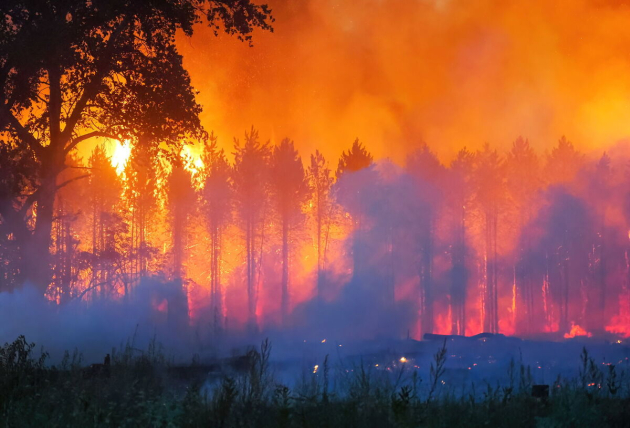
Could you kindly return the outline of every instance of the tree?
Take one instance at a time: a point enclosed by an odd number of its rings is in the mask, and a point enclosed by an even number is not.
[[[452,313],[452,334],[466,335],[466,315],[467,289],[469,274],[467,263],[468,255],[468,221],[473,192],[473,176],[475,156],[465,148],[458,152],[457,156],[450,166],[447,192],[447,203],[452,214],[453,222],[453,239],[450,252],[451,260],[451,278],[452,284],[450,293]]]
[[[350,150],[343,152],[339,161],[336,173],[337,181],[344,173],[351,172],[356,172],[369,167],[373,164],[373,157],[367,150],[364,145],[360,143],[358,138],[354,141]]]
[[[433,333],[433,306],[434,302],[433,277],[433,264],[435,253],[435,224],[441,208],[442,198],[442,191],[441,187],[445,172],[445,168],[427,145],[423,144],[420,148],[410,154],[407,159],[407,171],[413,177],[416,190],[416,197],[420,202],[422,208],[416,215],[418,261],[418,274],[420,281],[420,305],[422,316],[422,332]]]
[[[23,281],[26,274],[23,246],[27,237],[31,234],[32,212],[30,199],[37,180],[37,161],[28,149],[12,141],[0,140],[0,259],[4,263],[0,263],[0,290],[5,291],[11,290],[17,286]]]
[[[139,141],[131,147],[131,152],[124,171],[126,177],[124,194],[130,216],[130,239],[131,261],[130,273],[135,282],[147,274],[149,260],[153,251],[147,240],[148,220],[156,204],[156,148]]]
[[[66,303],[71,299],[79,295],[79,276],[82,271],[89,266],[83,253],[77,250],[81,241],[80,234],[81,230],[79,218],[90,193],[86,190],[85,181],[80,179],[85,173],[82,160],[74,150],[69,157],[68,164],[72,167],[65,170],[60,177],[64,181],[75,180],[70,184],[59,190],[55,203],[55,211],[53,219],[53,227],[51,244],[52,280],[46,292],[47,297],[61,304]]]
[[[100,294],[103,298],[106,292],[111,286],[112,278],[111,265],[116,252],[115,231],[119,219],[116,208],[122,194],[122,185],[109,156],[106,155],[104,147],[99,145],[94,150],[89,160],[89,165],[91,173],[89,179],[89,199],[91,207],[92,237],[91,243],[92,251],[92,287],[95,292],[100,290]]]
[[[195,94],[175,44],[175,35],[179,29],[189,36],[202,15],[217,30],[221,27],[228,33],[249,41],[254,27],[270,29],[270,10],[265,6],[254,5],[248,0],[92,0],[57,0],[5,0],[0,5],[0,108],[0,131],[6,131],[23,150],[28,150],[37,161],[37,181],[28,199],[29,207],[36,207],[33,229],[22,249],[29,255],[27,275],[44,290],[50,278],[49,253],[55,196],[58,190],[67,183],[57,181],[60,174],[67,167],[66,160],[70,151],[83,141],[97,136],[131,140],[142,135],[152,142],[177,143],[184,135],[200,131],[199,117],[200,107],[195,100]]]
[[[237,212],[245,232],[246,254],[246,278],[247,284],[249,329],[256,330],[258,325],[256,313],[260,275],[258,271],[262,263],[262,258],[264,242],[264,225],[265,211],[268,205],[269,158],[272,154],[268,143],[260,143],[258,132],[252,127],[249,133],[245,132],[245,139],[242,145],[239,140],[235,138],[235,162],[233,172],[234,193]]]
[[[610,204],[610,198],[613,192],[612,185],[612,177],[611,158],[607,153],[603,153],[590,177],[587,198],[592,203],[595,220],[593,240],[589,257],[589,275],[595,297],[592,308],[596,315],[597,322],[595,328],[603,331],[605,326],[608,290],[607,277],[607,239],[608,232],[607,227],[606,214]]]
[[[211,306],[215,329],[221,328],[222,324],[221,314],[223,313],[221,283],[221,255],[223,231],[231,219],[233,200],[232,169],[227,160],[223,149],[218,149],[216,137],[212,134],[206,143],[201,158],[204,164],[203,175],[203,187],[200,192],[201,204],[206,222],[206,227],[210,235],[210,274]]]
[[[512,144],[512,148],[507,154],[505,164],[507,173],[506,186],[510,207],[513,229],[520,233],[533,219],[537,210],[536,203],[536,196],[541,187],[539,159],[526,138],[518,137]],[[534,324],[536,279],[531,264],[532,258],[526,255],[527,249],[531,248],[531,237],[529,233],[521,234],[521,236],[517,243],[516,258],[514,269],[514,289],[515,302],[521,300],[524,304],[525,309],[520,319],[526,331],[530,331]],[[513,318],[517,319],[517,314],[513,314]],[[520,299],[515,295],[520,295]]]
[[[172,243],[172,278],[177,281],[182,281],[183,277],[183,263],[185,255],[186,238],[189,215],[194,209],[195,196],[190,173],[184,168],[183,161],[180,156],[173,156],[172,169],[168,179],[167,190],[168,205],[170,213],[170,220]]]
[[[540,211],[536,222],[541,231],[535,235],[540,236],[539,241],[532,252],[545,257],[545,263],[538,263],[545,265],[546,297],[548,297],[546,314],[548,324],[557,321],[559,330],[564,333],[568,333],[571,328],[571,321],[581,322],[582,311],[575,310],[575,305],[571,305],[572,297],[582,300],[581,287],[587,277],[589,269],[589,256],[593,243],[591,238],[594,233],[594,222],[587,202],[572,194],[563,186],[556,185],[548,188],[545,193],[546,203]],[[552,302],[560,310],[556,313],[551,306]]]
[[[313,204],[313,213],[315,218],[316,228],[317,262],[317,297],[321,301],[323,294],[324,273],[326,270],[326,255],[334,205],[331,192],[334,181],[327,162],[322,154],[316,150],[315,154],[311,155],[311,160],[308,172],[308,176],[312,190]]]
[[[270,173],[270,188],[276,212],[280,220],[282,240],[282,290],[281,305],[282,321],[286,326],[289,304],[289,258],[290,254],[289,241],[291,231],[303,218],[302,206],[308,198],[310,190],[308,180],[303,167],[302,160],[294,146],[294,142],[285,137],[278,146],[274,147],[271,158]]]
[[[584,164],[584,156],[576,150],[573,144],[563,135],[556,145],[548,155],[545,167],[545,177],[548,184],[568,184],[573,180]]]
[[[368,184],[378,182],[378,174],[373,167],[373,157],[357,137],[350,150],[342,152],[336,173],[336,185],[337,199],[349,212],[352,222],[352,239],[353,275],[357,279],[363,276],[367,261],[368,250],[366,245],[367,241],[365,220],[368,213],[367,205],[369,204]]]
[[[505,194],[504,179],[504,162],[500,157],[497,151],[492,149],[486,144],[483,149],[476,154],[477,159],[475,172],[476,190],[476,199],[481,209],[484,220],[485,252],[484,275],[483,323],[485,332],[499,333],[498,322],[499,318],[498,309],[498,278],[497,243],[498,225],[501,205],[504,201]]]

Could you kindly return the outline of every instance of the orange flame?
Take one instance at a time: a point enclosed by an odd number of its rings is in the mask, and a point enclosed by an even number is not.
[[[578,325],[572,322],[571,324],[572,324],[570,332],[564,334],[564,338],[573,338],[577,336],[583,336],[590,337],[593,335],[589,332],[588,332],[584,329]]]

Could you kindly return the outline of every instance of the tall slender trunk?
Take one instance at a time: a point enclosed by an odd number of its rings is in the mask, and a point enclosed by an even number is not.
[[[424,227],[425,234],[421,257],[420,268],[420,285],[422,316],[422,333],[432,333],[434,329],[433,298],[433,275],[433,218],[431,214]]]
[[[485,230],[485,250],[486,254],[485,261],[485,279],[484,302],[484,315],[483,320],[484,330],[493,333],[498,333],[498,304],[497,281],[497,267],[496,265],[497,251],[496,243],[497,239],[497,217],[494,207],[485,214],[486,225]]]
[[[289,222],[287,213],[284,213],[282,220],[282,261],[283,259],[282,268],[282,293],[281,300],[282,322],[283,326],[287,325],[288,318],[289,296],[288,290],[289,272],[289,247],[288,242],[289,226]]]
[[[214,225],[212,227],[211,240],[212,240],[211,253],[211,289],[212,311],[213,321],[215,333],[218,333],[221,329],[223,324],[222,313],[222,298],[220,278],[221,231],[218,226]]]
[[[256,307],[256,301],[254,281],[255,275],[254,250],[254,227],[251,213],[248,217],[246,227],[246,245],[247,283],[249,328],[252,330],[257,330]]]
[[[494,314],[493,323],[493,333],[499,333],[499,322],[498,299],[498,277],[497,248],[498,214],[498,208],[494,206],[493,213],[493,227],[492,231],[493,235],[492,247],[493,249],[493,282],[492,286],[493,292],[493,316]]]
[[[317,246],[317,294],[318,304],[320,304],[322,297],[323,292],[322,291],[323,283],[322,285],[323,280],[322,275],[323,271],[322,266],[322,219],[320,195],[318,193],[317,198],[317,215],[316,224]]]

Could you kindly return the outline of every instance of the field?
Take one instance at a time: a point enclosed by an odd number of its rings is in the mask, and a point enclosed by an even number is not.
[[[507,368],[500,381],[472,381],[469,388],[458,390],[450,386],[447,342],[428,344],[437,345],[425,376],[406,360],[401,360],[381,371],[365,358],[333,362],[334,358],[326,356],[321,364],[301,373],[289,386],[278,381],[275,373],[279,367],[272,358],[272,346],[268,341],[242,355],[205,363],[194,357],[188,365],[175,364],[168,359],[155,340],[142,352],[128,344],[112,351],[108,364],[83,364],[80,352],[67,353],[57,365],[49,364],[47,355],[21,337],[0,349],[0,417],[4,427],[282,427],[406,427],[627,427],[630,419],[630,381],[623,370],[613,365],[600,365],[585,348],[576,358],[579,362],[578,373],[574,378],[558,377],[550,384],[549,398],[532,397],[532,386],[535,380],[531,367],[511,359],[500,369]]]

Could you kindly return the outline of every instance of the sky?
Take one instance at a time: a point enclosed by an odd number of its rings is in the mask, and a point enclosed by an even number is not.
[[[555,1],[515,0],[269,0],[275,20],[273,33],[255,31],[253,47],[224,35],[215,38],[210,28],[199,26],[191,39],[181,36],[177,42],[204,109],[201,120],[208,131],[213,129],[226,149],[252,125],[260,130],[261,137],[275,143],[286,137],[293,139],[304,157],[319,148],[336,166],[336,159],[357,137],[379,158],[389,158],[402,163],[407,153],[424,141],[446,162],[464,145],[473,150],[486,143],[505,151],[519,134],[527,138],[541,153],[552,147],[563,134],[581,150],[598,152],[630,137],[630,6],[621,1],[589,0]]]

